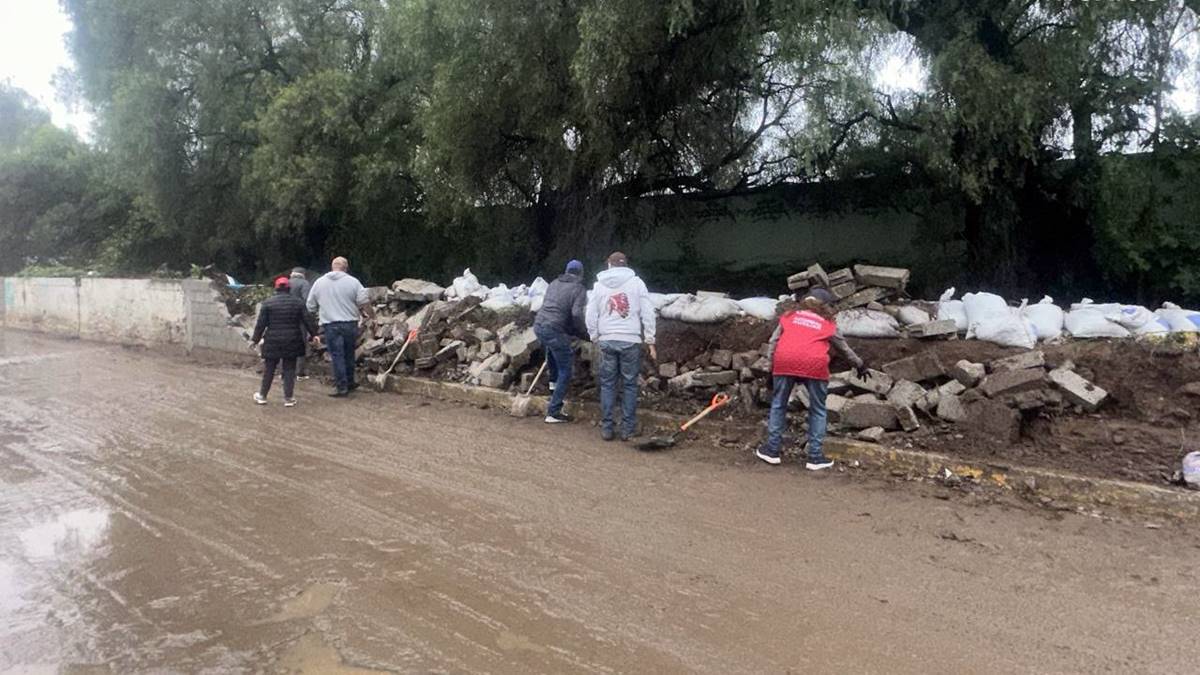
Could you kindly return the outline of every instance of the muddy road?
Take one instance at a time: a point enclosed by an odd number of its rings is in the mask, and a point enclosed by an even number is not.
[[[1117,522],[965,500],[846,474],[815,475],[760,465],[731,451],[694,445],[652,456],[599,440],[592,427],[558,427],[416,398],[363,393],[348,401],[327,399],[317,382],[301,383],[297,408],[253,406],[254,373],[110,346],[51,339],[0,331],[0,673],[261,672],[712,672],[1196,672],[1195,637],[1200,629],[1200,537],[1176,525],[1150,530],[1138,519]]]

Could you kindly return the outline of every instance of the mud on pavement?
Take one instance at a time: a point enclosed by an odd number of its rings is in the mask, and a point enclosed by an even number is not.
[[[1184,527],[1165,528],[938,499],[926,490],[898,491],[841,475],[817,476],[768,468],[707,446],[651,456],[599,441],[591,427],[562,428],[412,397],[364,394],[349,401],[329,401],[315,382],[300,385],[300,408],[253,407],[254,375],[242,370],[198,366],[142,352],[0,331],[0,672],[768,672],[1189,671],[1193,663],[1186,649],[1200,625],[1194,603],[1200,538]]]

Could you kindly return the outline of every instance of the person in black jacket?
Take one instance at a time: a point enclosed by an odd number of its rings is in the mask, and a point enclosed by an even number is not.
[[[306,310],[305,303],[290,293],[288,277],[280,277],[275,280],[275,295],[263,302],[260,306],[255,329],[250,342],[255,345],[262,341],[261,354],[264,360],[264,369],[260,390],[254,394],[255,403],[265,405],[277,369],[282,362],[284,397],[284,407],[296,406],[294,395],[297,359],[305,354],[306,338],[315,337],[317,330],[316,325]]]
[[[587,338],[586,315],[587,292],[582,280],[583,264],[577,260],[571,260],[566,267],[565,273],[552,282],[547,289],[543,303],[535,318],[534,331],[545,352],[551,380],[552,392],[545,423],[567,423],[571,418],[562,411],[564,401],[572,374],[574,357],[571,344],[571,336]]]

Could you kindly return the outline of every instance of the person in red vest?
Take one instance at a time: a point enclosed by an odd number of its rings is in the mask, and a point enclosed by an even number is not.
[[[783,314],[770,340],[768,357],[771,361],[774,382],[772,403],[768,421],[768,439],[754,454],[768,464],[777,465],[781,463],[780,453],[788,405],[794,385],[805,386],[808,394],[808,436],[806,469],[815,471],[830,468],[834,463],[823,454],[823,442],[827,425],[826,402],[830,372],[829,344],[833,345],[856,369],[861,377],[866,377],[866,364],[849,346],[839,332],[834,320],[833,295],[825,289],[814,289],[807,292],[801,300],[801,309]]]

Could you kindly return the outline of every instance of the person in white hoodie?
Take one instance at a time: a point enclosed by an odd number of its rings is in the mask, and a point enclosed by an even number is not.
[[[625,441],[635,435],[638,392],[638,377],[642,361],[642,343],[647,344],[652,360],[658,360],[655,345],[655,310],[644,282],[629,268],[626,256],[618,251],[608,257],[608,268],[598,274],[587,305],[586,323],[590,339],[599,347],[601,354],[600,377],[600,398],[602,413],[601,435],[605,441],[614,439],[613,410],[618,379],[623,382],[621,440]]]

